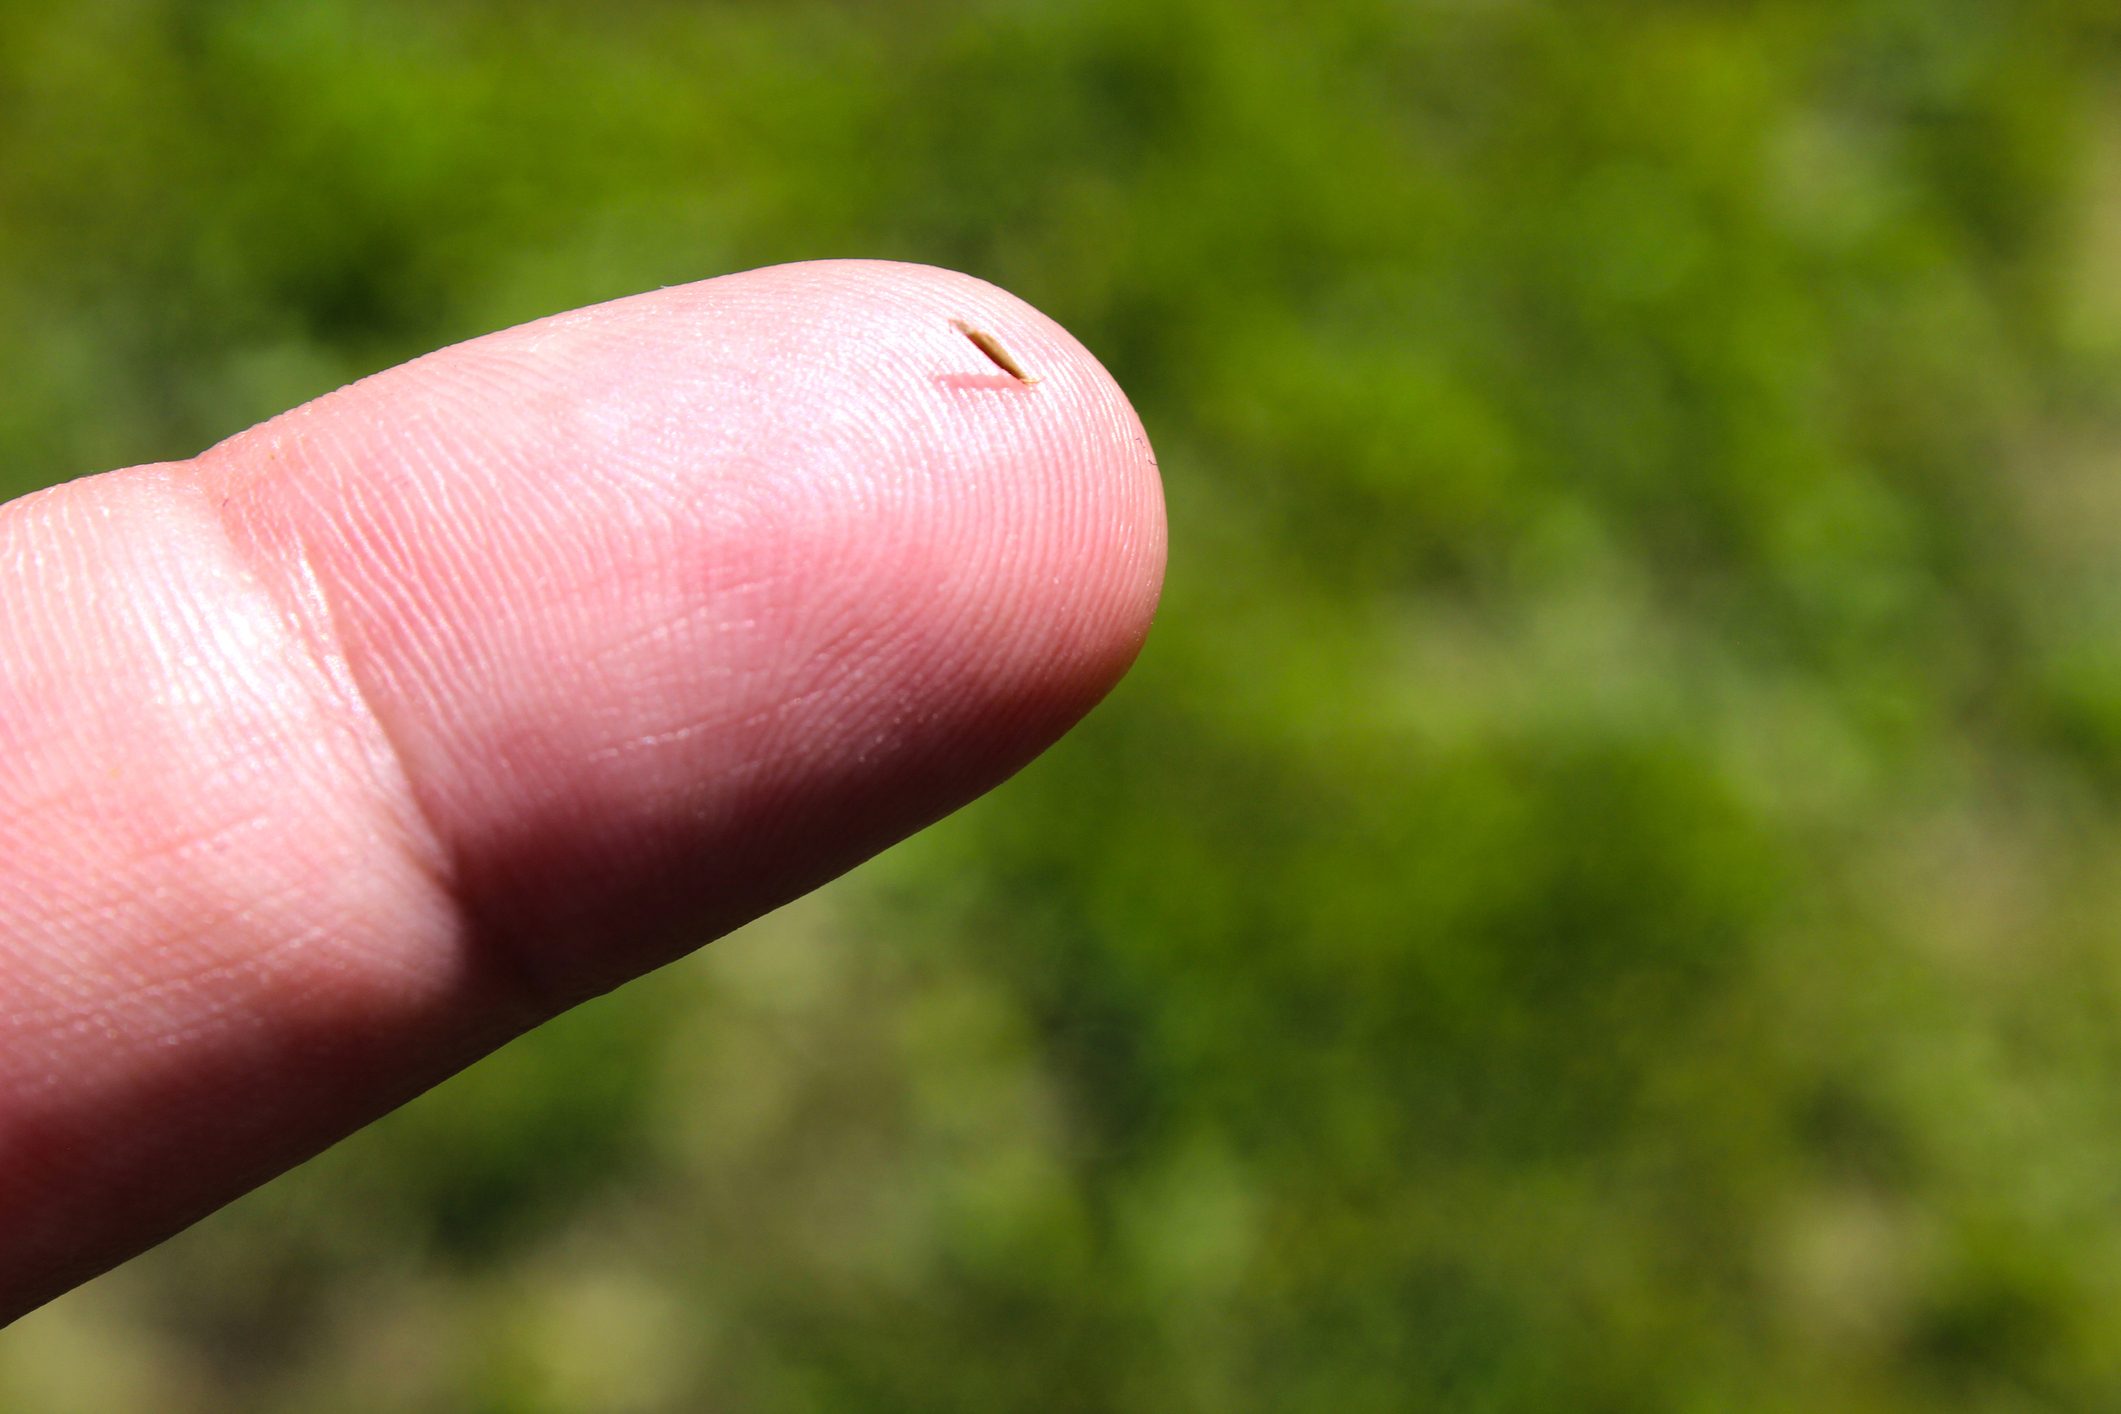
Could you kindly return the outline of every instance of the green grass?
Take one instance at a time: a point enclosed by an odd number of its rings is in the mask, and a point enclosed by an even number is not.
[[[2121,1405],[2121,493],[2121,27],[2096,0],[1534,4],[1531,0],[824,5],[0,4],[0,483],[3,489],[194,451],[282,407],[437,344],[607,296],[787,259],[862,254],[951,264],[1008,285],[1074,329],[1133,394],[1166,471],[1174,548],[1166,608],[1138,672],[1074,737],[999,793],[808,902],[548,1029],[0,1341],[0,1405],[37,1409],[284,1410],[2021,1410]]]

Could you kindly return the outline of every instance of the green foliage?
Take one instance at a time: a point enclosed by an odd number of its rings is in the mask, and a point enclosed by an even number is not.
[[[46,1409],[635,1409],[2004,1410],[2121,1405],[2121,936],[2121,107],[2121,27],[2098,1],[1772,0],[1754,4],[1396,0],[751,5],[0,3],[0,435],[4,489],[194,450],[286,405],[436,344],[603,297],[784,259],[869,254],[956,265],[1008,285],[1077,331],[1133,394],[1167,473],[1174,560],[1163,619],[1137,674],[1075,736],[1001,792],[810,901],[554,1026],[122,1272],[37,1315],[0,1352],[0,1405]]]

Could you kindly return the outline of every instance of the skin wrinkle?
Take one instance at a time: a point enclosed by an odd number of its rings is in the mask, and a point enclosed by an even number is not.
[[[234,851],[201,849],[199,841],[219,835],[225,844],[234,838],[226,833],[231,822],[225,815],[199,816],[199,807],[239,808],[256,793],[245,782],[283,784],[289,780],[305,779],[317,762],[307,755],[291,775],[255,753],[260,748],[275,749],[281,737],[251,737],[243,748],[219,760],[213,794],[186,801],[185,812],[165,818],[174,833],[142,836],[137,828],[131,829],[125,856],[137,866],[152,863],[165,849],[191,850],[203,863]],[[223,642],[222,650],[188,657],[160,643],[153,650],[163,664],[160,675],[210,677],[224,685],[259,681],[249,673],[225,671],[221,666],[231,649],[224,637],[208,636],[203,642]],[[228,700],[158,692],[139,701],[183,702],[188,715]],[[145,871],[143,877],[184,880],[189,895],[210,877],[195,867],[178,870]],[[259,641],[246,639],[235,650],[239,659],[262,665],[269,660],[286,665],[284,654],[263,650]],[[237,695],[249,712],[258,713],[279,694],[261,694],[253,685]],[[114,819],[153,826],[166,820],[161,814],[133,812]],[[128,798],[129,778],[118,778],[110,788],[115,802]],[[163,892],[161,908],[196,906]],[[278,809],[301,808],[303,802],[282,796],[275,801]],[[265,713],[280,721],[288,716],[284,704]],[[175,488],[167,482],[155,494],[164,496]]]
[[[345,975],[345,959],[319,943],[343,946],[331,925],[335,914],[316,911],[320,896],[314,872],[280,882],[278,895],[259,891],[269,879],[230,860],[230,869],[156,869],[153,850],[142,856],[137,828],[128,847],[116,852],[131,872],[117,877],[166,881],[110,899],[99,911],[114,930],[188,919],[183,927],[166,928],[151,950],[118,950],[91,972],[53,953],[41,964],[21,953],[22,943],[43,934],[58,942],[92,933],[70,925],[64,903],[57,919],[31,899],[26,912],[10,909],[18,924],[27,919],[32,930],[8,932],[18,975],[80,977],[84,984],[76,993],[85,1013],[74,1021],[12,1043],[5,1061],[4,1108],[0,1108],[0,1131],[8,1157],[0,1179],[0,1194],[23,1194],[34,1173],[57,1174],[70,1203],[86,1202],[106,1180],[130,1190],[126,1144],[95,1154],[68,1140],[76,1125],[50,1106],[64,1106],[66,1095],[52,1092],[46,1077],[59,1076],[76,1091],[94,1075],[117,1080],[130,1056],[163,1049],[162,1040],[218,1036],[213,1045],[251,1051],[284,1033],[274,1050],[284,1054],[308,1024],[303,1017],[346,1006],[341,993],[318,991],[319,982]],[[96,643],[109,628],[93,622],[98,613],[132,628],[118,639],[153,667],[148,680],[177,678],[176,690],[135,693],[130,705],[135,719],[143,706],[167,723],[176,708],[222,707],[203,721],[213,738],[188,732],[175,744],[215,742],[216,752],[234,746],[227,733],[242,721],[241,712],[270,715],[286,724],[290,701],[285,680],[258,676],[273,661],[275,674],[299,660],[264,647],[265,639],[246,633],[231,640],[225,617],[201,638],[195,631],[200,620],[175,610],[185,599],[174,595],[157,568],[165,540],[194,554],[192,584],[205,597],[218,597],[224,611],[240,604],[253,627],[276,611],[257,614],[258,589],[214,562],[214,538],[198,531],[213,521],[203,501],[187,495],[181,479],[159,472],[111,482],[159,533],[104,542],[107,549],[155,548],[148,560],[122,562],[108,578],[116,585],[137,582],[153,591],[130,599],[122,593],[96,594],[75,643]],[[254,791],[241,771],[215,771],[211,794],[192,794],[174,814],[95,812],[110,823],[144,821],[199,832],[224,803],[238,802]],[[14,1243],[15,1261],[34,1271],[40,1232],[57,1232],[35,1216],[39,1210],[18,1200],[0,1204],[21,1223],[35,1223],[27,1253]],[[309,737],[312,747],[327,747],[323,756],[308,751],[297,765],[297,779],[345,764],[328,734]],[[374,962],[389,954],[375,952],[362,981],[374,1003],[406,994],[405,979],[384,982],[390,968],[378,973]],[[125,773],[107,785],[114,804],[129,799],[139,805],[137,773]],[[227,897],[247,900],[246,906],[217,908],[211,886],[221,877],[243,884]],[[284,929],[278,899],[300,898],[310,922]],[[103,732],[99,710],[69,726],[69,735],[92,741]],[[184,680],[210,677],[225,690],[217,696],[199,693]],[[126,1113],[107,1089],[104,1101],[87,1113],[114,1116]],[[90,1045],[97,1064],[89,1071],[59,1058],[80,1055]],[[166,1111],[183,1115],[208,1104],[200,1099],[173,1101]],[[236,850],[201,848],[200,863],[215,864]],[[194,641],[210,646],[205,653],[183,651],[187,623]],[[258,672],[223,670],[231,653]],[[219,1110],[200,1132],[211,1132],[229,1121]],[[80,870],[82,878],[110,880],[110,870]],[[328,813],[312,817],[327,835],[334,829]],[[282,737],[249,737],[252,746],[274,746]],[[314,715],[299,713],[300,731],[313,732]],[[75,799],[73,811],[96,810],[93,799]],[[280,808],[300,808],[300,800],[281,795]],[[60,515],[62,539],[75,518]],[[238,714],[225,711],[234,687]],[[374,860],[373,839],[358,847]],[[70,813],[63,806],[53,818],[64,823]],[[149,974],[159,974],[159,984],[142,986]],[[113,697],[108,709],[123,708],[124,699]],[[341,846],[354,849],[354,840],[340,836]],[[181,879],[182,889],[168,887],[171,879]],[[209,977],[221,985],[197,985]],[[262,760],[255,779],[266,776]],[[144,1038],[136,1048],[127,1037]],[[261,696],[264,683],[276,685]]]
[[[298,524],[279,524],[262,537],[244,513],[249,507],[237,496],[225,495],[212,502],[209,475],[193,478],[203,503],[211,504],[228,554],[279,613],[291,646],[318,676],[312,695],[315,711],[348,731],[368,771],[366,798],[375,805],[373,841],[394,849],[426,884],[434,900],[454,900],[456,892],[448,856],[433,822],[426,817],[408,781],[398,746],[363,691],[339,636],[328,588],[317,570]]]
[[[314,588],[319,613],[301,639],[326,665],[325,676],[345,681],[352,694],[346,705],[358,708],[361,720],[371,725],[375,764],[387,764],[388,777],[378,781],[380,798],[395,802],[390,814],[405,825],[411,858],[458,921],[452,931],[467,979],[488,1005],[500,1004],[500,1014],[514,1018],[505,1029],[521,1030],[551,1012],[550,997],[538,978],[520,968],[514,949],[483,944],[475,918],[467,916],[459,863],[413,785],[398,736],[366,686],[348,651],[340,625],[341,618],[298,517],[286,517],[281,528],[294,549],[292,560],[293,578]]]

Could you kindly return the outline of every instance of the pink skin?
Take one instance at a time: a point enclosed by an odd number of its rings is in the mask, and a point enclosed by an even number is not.
[[[1055,739],[1112,686],[1140,648],[1162,580],[1165,523],[1153,458],[1128,402],[1093,358],[1054,323],[992,285],[927,267],[837,261],[760,270],[578,311],[472,341],[365,380],[182,462],[95,476],[0,507],[0,1228],[0,1320],[134,1253],[414,1094],[519,1031],[809,889],[1000,781]],[[950,321],[991,331],[1040,383],[1002,376]]]

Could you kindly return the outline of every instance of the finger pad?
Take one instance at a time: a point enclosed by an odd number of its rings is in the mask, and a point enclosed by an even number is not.
[[[202,465],[226,484],[231,522],[266,561],[320,586],[317,639],[339,652],[401,758],[420,808],[446,841],[479,921],[559,993],[596,988],[653,959],[608,943],[623,933],[664,951],[767,909],[985,789],[1037,753],[1107,691],[1140,649],[1162,577],[1165,527],[1153,459],[1126,399],[1088,353],[1043,314],[971,277],[916,266],[837,262],[758,271],[618,302],[476,340],[346,389],[215,450]],[[1038,383],[1005,375],[952,321],[990,333]]]

